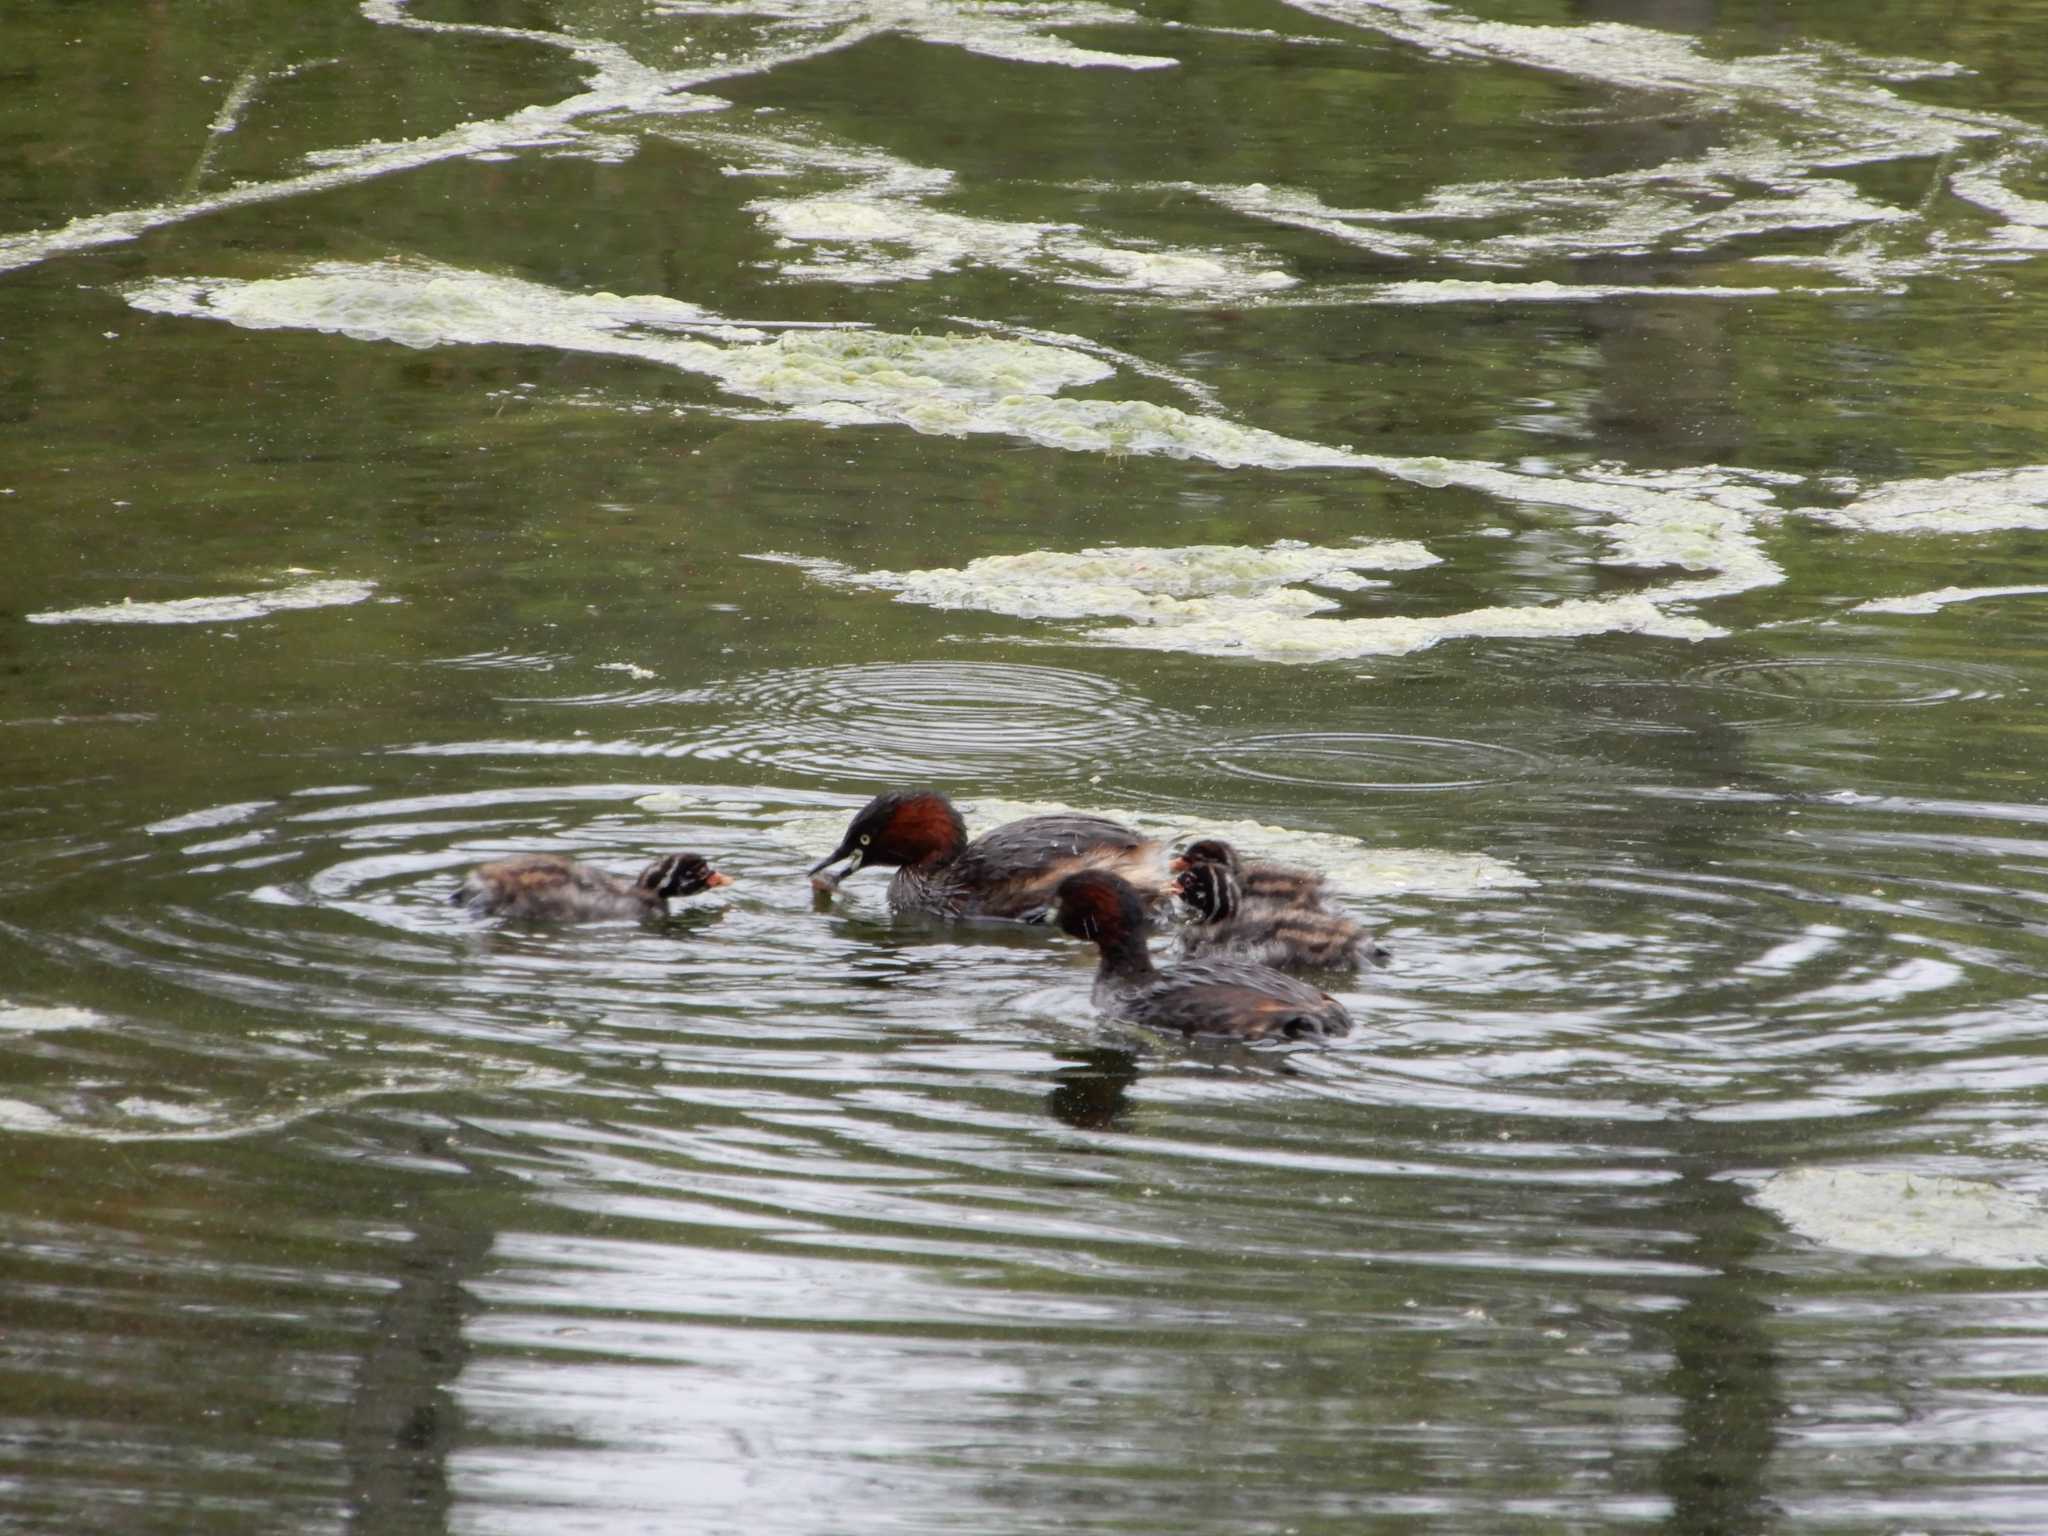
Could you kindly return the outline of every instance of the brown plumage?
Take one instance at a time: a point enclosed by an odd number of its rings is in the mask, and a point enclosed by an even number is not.
[[[1226,864],[1197,862],[1186,867],[1177,878],[1178,891],[1195,918],[1179,932],[1179,951],[1184,957],[1241,959],[1283,970],[1355,970],[1388,958],[1367,929],[1345,914],[1325,906],[1248,898]]]
[[[1101,958],[1093,993],[1098,1006],[1114,1017],[1191,1036],[1214,1035],[1249,1040],[1334,1038],[1348,1033],[1352,1022],[1341,1004],[1326,993],[1268,967],[1239,960],[1204,961],[1164,970],[1156,968],[1146,947],[1144,906],[1131,886],[1110,872],[1090,871],[1068,877],[1059,885],[1055,917],[1061,931],[1097,943]]]
[[[1319,902],[1252,897],[1239,881],[1234,854],[1229,861],[1197,858],[1198,843],[1178,860],[1177,890],[1195,919],[1179,932],[1179,952],[1189,958],[1238,958],[1284,970],[1354,970],[1389,958],[1365,927],[1341,911]]]
[[[892,908],[952,918],[1035,919],[1047,909],[1062,878],[1085,869],[1111,869],[1135,884],[1147,903],[1162,903],[1172,896],[1162,851],[1156,842],[1110,819],[1078,813],[1058,813],[1024,818],[1004,825],[970,842],[957,809],[942,795],[930,790],[897,790],[876,797],[854,817],[837,849],[810,870],[814,887],[828,893],[862,866],[895,867],[887,893]],[[845,870],[829,874],[830,866],[845,861]]]
[[[487,863],[472,871],[449,899],[476,914],[527,920],[566,921],[667,916],[669,900],[732,882],[695,853],[674,853],[651,863],[631,882],[559,855],[533,854]]]
[[[1318,904],[1326,899],[1325,876],[1312,870],[1264,861],[1244,861],[1230,842],[1209,837],[1189,844],[1172,862],[1170,868],[1176,875],[1200,864],[1221,864],[1233,874],[1244,897],[1297,903]]]

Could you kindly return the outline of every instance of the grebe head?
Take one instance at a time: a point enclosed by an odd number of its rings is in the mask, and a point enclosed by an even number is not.
[[[709,888],[733,883],[730,877],[716,870],[701,856],[693,853],[675,853],[654,861],[641,874],[637,882],[640,888],[661,899],[681,898]]]
[[[1226,863],[1204,860],[1184,860],[1182,869],[1176,878],[1176,887],[1181,898],[1205,922],[1223,922],[1237,915],[1241,901],[1241,889],[1235,871]]]
[[[1061,882],[1056,893],[1055,921],[1062,931],[1075,937],[1093,941],[1108,951],[1137,939],[1140,943],[1147,924],[1143,904],[1135,889],[1121,877],[1103,870],[1087,870],[1068,877]]]
[[[1221,839],[1209,838],[1190,843],[1172,861],[1170,867],[1174,872],[1179,873],[1199,865],[1219,866],[1234,875],[1241,874],[1241,864],[1238,854],[1231,844]]]
[[[913,865],[954,856],[967,844],[964,820],[946,797],[932,790],[896,790],[877,796],[854,817],[836,850],[809,870],[815,884],[831,887],[868,864],[881,867]],[[835,874],[824,873],[843,860],[846,868]]]

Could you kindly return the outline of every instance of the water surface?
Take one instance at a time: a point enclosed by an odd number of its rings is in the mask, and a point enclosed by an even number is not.
[[[2048,690],[2048,467],[2034,394],[2048,237],[2048,102],[2025,61],[2037,7],[1275,4],[220,4],[193,11],[50,8],[10,21],[0,233],[0,513],[14,532],[0,590],[0,1235],[11,1257],[0,1525],[147,1531],[2001,1531],[2042,1525],[2048,867],[2035,690]],[[821,907],[802,877],[870,794],[911,781],[953,793],[978,823],[1064,804],[1318,863],[1395,959],[1337,987],[1362,1027],[1326,1051],[1187,1046],[1101,1026],[1082,949],[1041,932],[892,921],[873,873]],[[557,931],[476,922],[446,901],[466,867],[514,851],[564,851],[623,872],[689,847],[738,877],[662,923]]]

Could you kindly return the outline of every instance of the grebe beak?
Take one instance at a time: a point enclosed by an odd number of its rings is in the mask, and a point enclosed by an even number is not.
[[[857,846],[850,850],[843,842],[839,848],[813,866],[808,872],[815,889],[833,890],[846,878],[858,871],[864,861],[865,849]],[[847,867],[836,873],[826,873],[830,867],[843,859]]]
[[[704,884],[708,887],[719,887],[734,883],[733,877],[713,870],[707,877]]]

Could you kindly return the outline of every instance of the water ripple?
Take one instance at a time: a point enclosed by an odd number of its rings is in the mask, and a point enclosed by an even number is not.
[[[1988,664],[1895,657],[1814,656],[1713,665],[1694,670],[1689,679],[1696,685],[1741,697],[1765,699],[1798,705],[1876,708],[1918,708],[1998,698],[2019,685],[2016,674]]]
[[[622,690],[519,703],[673,713],[689,707],[689,721],[652,725],[626,734],[422,744],[403,750],[419,756],[611,756],[730,762],[841,783],[881,785],[923,780],[985,786],[1078,772],[1120,748],[1171,749],[1192,734],[1187,721],[1093,674],[1043,666],[935,661],[776,670],[702,690]],[[707,708],[716,709],[719,723],[709,728],[700,723]]]
[[[1006,781],[1080,769],[1123,747],[1182,736],[1187,728],[1179,719],[1093,674],[1057,668],[1001,663],[925,662],[808,669],[762,674],[723,690],[733,718],[732,741],[699,749],[706,757],[726,752],[745,761],[830,778],[874,783],[933,778]]]
[[[1079,947],[1033,929],[941,929],[887,920],[880,877],[854,881],[829,908],[815,908],[802,874],[861,796],[658,784],[599,784],[388,795],[342,790],[196,808],[43,862],[42,890],[100,886],[116,868],[133,900],[69,907],[71,919],[10,924],[34,948],[102,970],[142,975],[250,1015],[229,1033],[184,1044],[223,1062],[270,1062],[309,1103],[376,1090],[358,1058],[455,1049],[430,1080],[389,1079],[389,1091],[571,1076],[625,1104],[724,1099],[759,1132],[807,1138],[793,1155],[722,1132],[703,1151],[731,1174],[758,1178],[825,1159],[850,1174],[906,1165],[971,1173],[1064,1105],[1076,1126],[1128,1128],[1134,1097],[1157,1116],[1278,1091],[1339,1113],[1496,1118],[1504,1124],[1651,1125],[1677,1117],[1854,1118],[1960,1082],[1997,1095],[2029,1093],[2048,1080],[2020,1050],[2048,1021],[2048,851],[2035,808],[1894,799],[1663,792],[1666,822],[1746,815],[1750,838],[1707,864],[1658,857],[1654,846],[1562,844],[1520,884],[1440,890],[1417,883],[1344,897],[1383,922],[1396,965],[1348,994],[1365,1028],[1341,1049],[1288,1058],[1105,1036],[1086,999],[1090,959]],[[537,930],[477,923],[446,900],[466,866],[514,851],[564,851],[625,873],[672,847],[701,850],[739,883],[681,906],[670,922]],[[1433,738],[1317,735],[1253,738],[1249,777],[1341,791],[1400,782],[1382,754],[1420,743],[1425,784],[1528,771],[1525,753]],[[159,1063],[86,1098],[17,1093],[14,1121],[125,1135],[180,1075]],[[1033,1081],[1028,1112],[912,1129],[903,1085],[959,1072]],[[1266,1141],[1245,1155],[1272,1166],[1393,1178],[1395,1162]],[[215,1103],[165,1132],[274,1124],[278,1090],[253,1081],[245,1114]],[[1430,1154],[1404,1170],[1458,1181],[1567,1177]],[[97,1015],[47,1042],[155,1039],[150,1020]],[[1127,1078],[1096,1070],[1082,1087],[1057,1052],[1135,1051]],[[1567,1175],[1612,1184],[1633,1178],[1604,1140]],[[948,668],[931,708],[948,719],[961,695]],[[834,1084],[830,1110],[798,1101]]]
[[[1520,748],[1473,740],[1383,733],[1291,733],[1243,738],[1211,748],[1210,765],[1236,777],[1316,791],[1350,800],[1358,791],[1435,792],[1473,789],[1535,774],[1544,766],[1544,758]]]
[[[1225,1340],[1202,1356],[1256,1373],[1299,1337],[1427,1349],[1435,1362],[1513,1354],[1553,1433],[1559,1412],[1604,1425],[1641,1352],[1635,1318],[1722,1275],[1690,1237],[1688,1145],[1739,1146],[1746,1167],[1916,1147],[1998,1115],[2009,1131],[2048,1084],[2035,1042],[2048,1026],[2048,840],[2038,806],[1662,787],[1601,802],[1608,836],[1585,837],[1592,811],[1550,797],[1522,819],[1555,822],[1519,856],[1533,882],[1346,897],[1385,916],[1397,963],[1344,991],[1362,1029],[1333,1049],[1284,1054],[1169,1044],[1100,1028],[1088,996],[1091,956],[1046,932],[889,921],[873,876],[818,908],[802,874],[861,794],[650,782],[457,789],[346,787],[171,808],[38,865],[47,878],[0,910],[7,937],[82,976],[139,978],[126,1007],[69,1005],[10,986],[1,1036],[21,1059],[0,1105],[0,1127],[20,1136],[193,1144],[278,1131],[341,1140],[374,1123],[444,1125],[454,1153],[407,1136],[379,1155],[516,1178],[521,1194],[463,1291],[477,1303],[463,1401],[504,1427],[517,1405],[587,1389],[615,1405],[627,1378],[732,1349],[754,1383],[829,1335],[836,1380],[901,1394],[906,1352],[1035,1350],[1033,1376],[985,1414],[990,1435],[1039,1387],[1046,1351],[1090,1362],[1073,1389],[1091,1402],[1113,1360],[1134,1399],[1188,1391],[1181,1338]],[[562,850],[624,872],[667,847],[696,847],[738,878],[662,923],[536,929],[476,922],[445,899],[465,865],[514,850]],[[1396,781],[1374,753],[1429,737],[1247,737],[1277,746],[1242,780],[1338,790]],[[1518,753],[1426,755],[1431,779],[1534,776]],[[958,1402],[930,1435],[957,1435]]]

